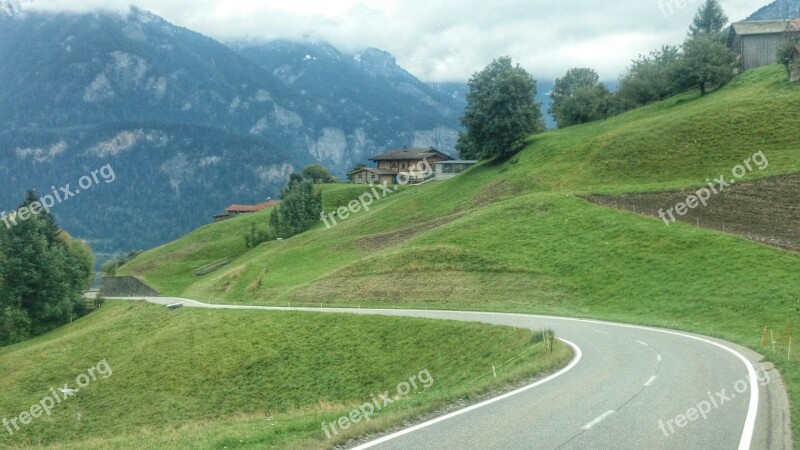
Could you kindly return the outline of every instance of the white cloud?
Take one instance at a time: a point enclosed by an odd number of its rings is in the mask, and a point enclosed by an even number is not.
[[[551,79],[561,75],[570,67],[594,67],[605,80],[615,79],[638,54],[646,53],[665,44],[681,44],[701,0],[497,0],[490,2],[475,0],[286,0],[276,1],[224,0],[139,0],[137,6],[155,13],[178,25],[192,29],[220,40],[296,38],[312,35],[325,39],[345,52],[354,52],[367,47],[377,47],[393,53],[400,64],[412,73],[427,81],[463,81],[498,56],[509,55],[537,77]],[[86,11],[96,9],[126,11],[131,0],[29,0],[28,7],[51,10]],[[742,20],[769,0],[722,0],[722,5],[732,20]]]

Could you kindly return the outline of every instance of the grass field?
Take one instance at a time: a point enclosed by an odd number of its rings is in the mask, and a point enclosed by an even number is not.
[[[52,415],[36,419],[12,435],[0,428],[0,448],[40,447],[85,449],[132,448],[328,448],[360,435],[395,426],[410,418],[436,410],[458,399],[464,399],[561,367],[571,356],[571,350],[559,344],[551,354],[545,350],[541,334],[504,327],[418,319],[245,311],[185,309],[174,310],[142,303],[110,302],[95,313],[57,331],[27,342],[0,349],[0,417],[14,418],[66,384],[75,389],[80,375],[97,366],[96,379],[84,384],[75,395],[52,407]],[[396,401],[370,418],[328,438],[320,423],[331,423],[388,390]],[[416,387],[398,386],[413,377]],[[491,377],[492,364],[498,367],[498,379]]]
[[[800,109],[800,86],[788,84],[783,67],[774,66],[750,71],[726,87],[704,97],[692,92],[608,120],[533,136],[526,150],[505,163],[483,163],[451,181],[418,186],[380,200],[368,213],[363,212],[328,230],[322,224],[288,241],[267,243],[240,256],[224,270],[198,279],[172,270],[182,264],[196,265],[201,248],[190,249],[190,243],[205,238],[212,229],[203,229],[177,242],[172,252],[160,253],[158,266],[146,265],[155,253],[143,255],[124,268],[124,272],[140,275],[169,294],[220,302],[283,305],[393,306],[530,312],[600,318],[664,326],[721,337],[761,351],[781,369],[791,390],[794,433],[800,437],[800,351],[788,355],[786,330],[800,330],[800,254],[755,243],[739,236],[680,223],[667,226],[659,219],[610,209],[587,202],[583,196],[662,192],[698,188],[761,150],[769,160],[769,168],[748,173],[741,182],[800,173],[800,130],[795,113]],[[775,351],[761,348],[761,331],[766,326],[780,337]],[[768,189],[750,191],[751,202],[770,202]],[[781,201],[798,203],[797,192],[787,191]]]

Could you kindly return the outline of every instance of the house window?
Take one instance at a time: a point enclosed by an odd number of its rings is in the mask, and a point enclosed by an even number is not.
[[[361,179],[365,178],[364,177],[363,173],[362,173],[360,174],[359,174],[358,178]]]
[[[390,165],[391,169],[397,169],[398,167],[398,163],[394,162]]]
[[[406,164],[404,162],[401,166],[402,169],[405,169],[406,168]]]

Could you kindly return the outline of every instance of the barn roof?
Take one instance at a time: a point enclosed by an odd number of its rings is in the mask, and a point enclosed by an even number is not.
[[[751,35],[784,33],[788,29],[800,30],[800,19],[794,19],[790,20],[780,20],[760,21],[740,22],[732,24],[733,31],[739,36]]]
[[[228,207],[226,211],[230,213],[248,213],[261,211],[267,209],[276,205],[280,203],[279,201],[271,200],[255,205],[239,205],[235,204]]]

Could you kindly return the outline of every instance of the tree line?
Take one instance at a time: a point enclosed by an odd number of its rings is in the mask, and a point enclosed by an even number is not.
[[[88,313],[84,305],[83,294],[91,285],[93,279],[94,255],[86,241],[72,239],[67,233],[59,228],[55,218],[50,212],[46,210],[25,220],[18,220],[14,226],[0,226],[0,346],[12,344],[49,331]],[[29,190],[18,211],[41,204],[35,192]]]
[[[685,41],[681,46],[666,45],[646,55],[638,57],[621,77],[618,91],[613,93],[600,83],[598,74],[591,68],[575,68],[568,70],[564,77],[557,79],[551,97],[553,101],[549,112],[555,117],[558,127],[562,128],[607,118],[692,89],[699,89],[702,96],[732,80],[735,55],[726,47],[724,28],[729,20],[717,0],[706,0],[697,12]],[[514,154],[523,148],[528,135],[544,131],[540,105],[533,102],[537,91],[536,81],[522,67],[513,64],[510,58],[504,56],[494,61],[482,71],[473,75],[468,84],[467,107],[461,121],[465,131],[460,134],[456,148],[463,159],[503,158]]]

